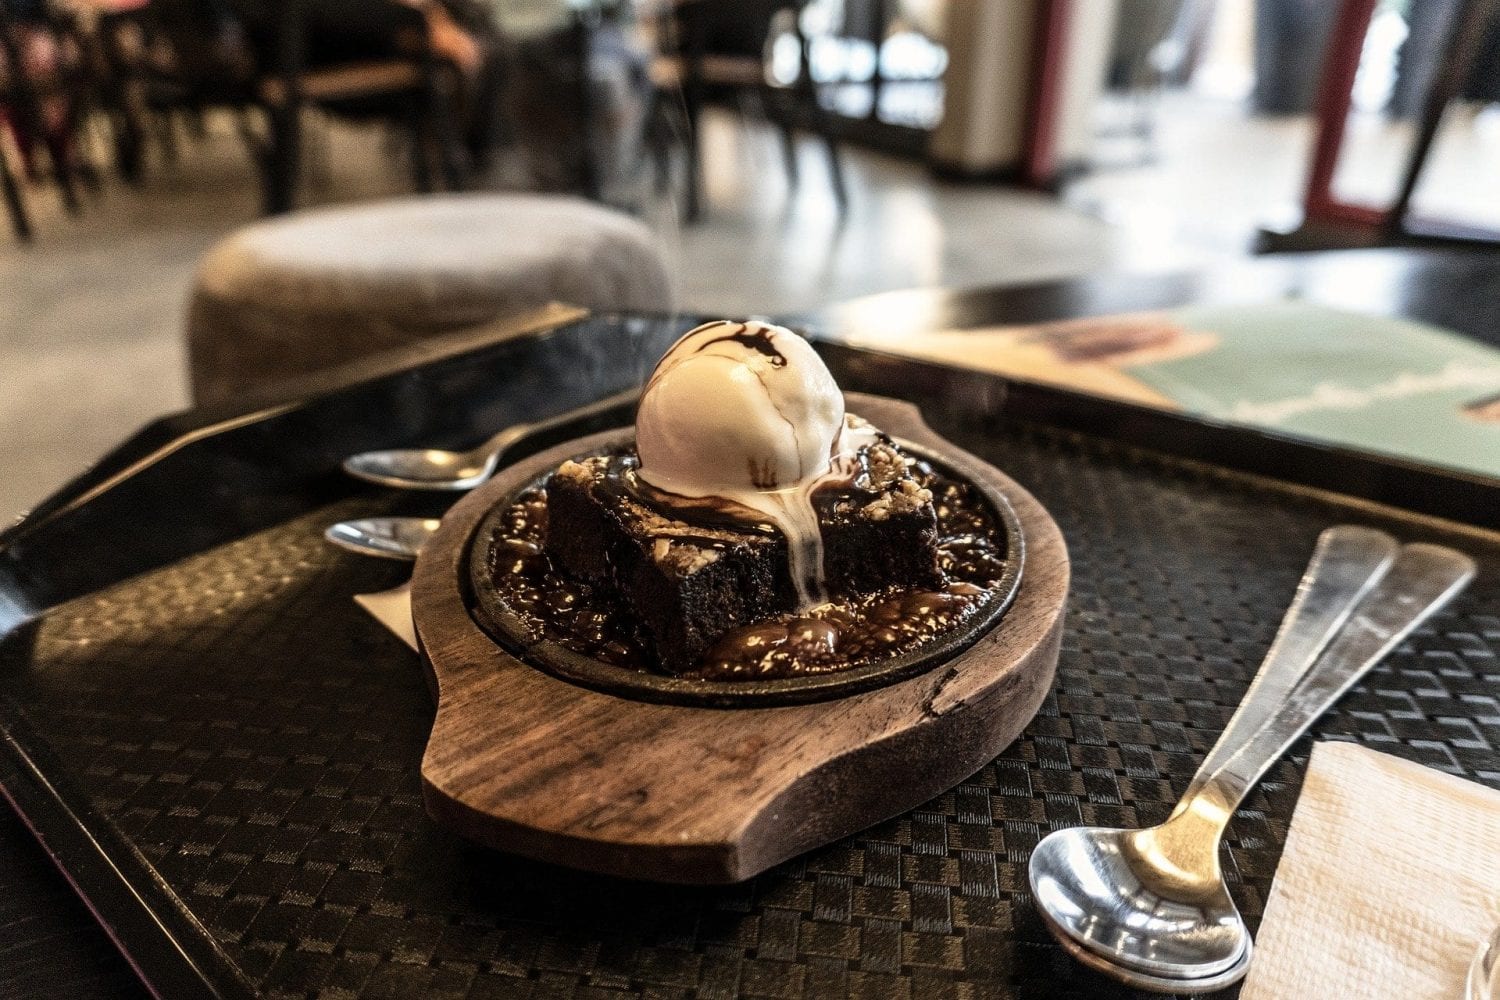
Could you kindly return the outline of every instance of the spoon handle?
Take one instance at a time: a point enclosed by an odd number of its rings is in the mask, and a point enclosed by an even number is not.
[[[1476,572],[1473,560],[1452,549],[1428,544],[1403,545],[1393,566],[1355,608],[1344,628],[1332,639],[1317,660],[1288,693],[1265,684],[1247,700],[1247,711],[1266,716],[1266,721],[1238,747],[1230,746],[1227,760],[1203,782],[1199,796],[1212,796],[1222,809],[1224,822],[1263,774],[1325,711],[1411,632],[1464,588]],[[1249,702],[1271,701],[1270,711],[1259,705],[1249,709]]]
[[[566,429],[566,438],[576,437],[606,427],[594,427],[591,422],[603,417],[613,416],[616,410],[638,402],[642,391],[641,386],[634,386],[596,401],[538,421],[513,425],[502,430],[476,449],[476,453],[493,458],[498,462],[508,457],[506,453],[523,439],[537,451],[565,439],[556,435],[558,431]]]
[[[1322,532],[1290,606],[1259,669],[1216,745],[1200,766],[1182,800],[1185,804],[1269,718],[1283,699],[1311,667],[1337,631],[1345,624],[1357,603],[1382,578],[1395,560],[1399,547],[1394,538],[1384,532],[1359,526],[1337,525]]]

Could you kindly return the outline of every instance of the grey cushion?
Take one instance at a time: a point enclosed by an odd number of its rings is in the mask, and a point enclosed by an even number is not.
[[[200,264],[188,317],[188,348],[193,394],[200,404],[271,391],[280,383],[434,335],[481,324],[554,301],[600,310],[664,311],[671,307],[668,273],[648,228],[632,218],[577,199],[528,195],[473,194],[417,197],[301,212],[244,227],[214,247]]]

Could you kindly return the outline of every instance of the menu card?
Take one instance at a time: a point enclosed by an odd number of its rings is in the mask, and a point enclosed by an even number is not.
[[[1293,300],[1253,305],[1195,306],[1164,311],[1077,319],[1044,324],[941,331],[926,334],[850,332],[841,339],[858,346],[952,364],[1045,383],[1475,473],[1500,477],[1500,351],[1450,331],[1409,320],[1347,312]]]

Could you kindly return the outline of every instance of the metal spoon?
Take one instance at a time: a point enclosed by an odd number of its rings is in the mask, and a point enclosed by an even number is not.
[[[399,517],[376,517],[335,523],[325,530],[324,538],[334,545],[356,553],[397,560],[414,561],[422,547],[438,529],[441,521],[431,518]]]
[[[1220,991],[1236,983],[1246,975],[1253,956],[1252,942],[1247,936],[1245,949],[1234,963],[1223,971],[1214,975],[1193,979],[1186,979],[1151,975],[1113,963],[1078,945],[1070,939],[1058,936],[1059,942],[1073,958],[1096,971],[1141,990],[1179,995],[1196,995]]]
[[[335,523],[325,530],[324,537],[334,545],[360,554],[414,562],[423,546],[439,526],[439,520],[405,517],[376,517]],[[354,595],[354,600],[379,622],[391,630],[407,645],[415,651],[420,649],[411,620],[410,607],[410,580],[388,590]]]
[[[1261,665],[1231,719],[1182,797],[1190,800],[1201,787],[1201,781],[1219,769],[1266,721],[1281,701],[1305,675],[1334,636],[1343,627],[1359,601],[1383,578],[1401,549],[1395,538],[1382,531],[1353,525],[1337,525],[1322,532],[1277,633]]]
[[[1473,959],[1466,978],[1464,1000],[1500,1000],[1500,927],[1496,927],[1489,938],[1480,944]]]
[[[1139,986],[1164,992],[1200,992],[1238,980],[1248,966],[1250,938],[1223,880],[1217,848],[1231,816],[1251,787],[1311,724],[1410,632],[1463,588],[1475,572],[1473,561],[1449,548],[1420,544],[1404,546],[1394,565],[1355,607],[1348,622],[1292,687],[1260,677],[1225,735],[1244,740],[1237,746],[1222,738],[1208,760],[1223,762],[1200,771],[1167,823],[1141,831],[1081,828],[1053,832],[1038,845],[1028,867],[1033,894],[1050,930],[1073,951],[1095,959],[1088,964]],[[1241,716],[1264,719],[1248,736],[1235,723]]]
[[[1232,758],[1234,752],[1261,728],[1285,697],[1315,663],[1319,654],[1345,622],[1360,599],[1384,576],[1398,553],[1399,545],[1387,533],[1345,524],[1325,530],[1320,536],[1290,606],[1260,668],[1231,720],[1190,784],[1181,802],[1192,801],[1206,780]],[[1248,936],[1238,918],[1222,930],[1221,959],[1200,970],[1199,981],[1215,980],[1232,967],[1242,970],[1248,959]],[[1097,958],[1086,950],[1078,957],[1093,965],[1092,959],[1113,967],[1113,956],[1104,954]],[[1083,950],[1070,939],[1064,939],[1064,944]]]
[[[636,387],[543,420],[510,426],[471,450],[459,452],[434,449],[401,449],[364,452],[345,459],[342,466],[349,475],[382,485],[403,488],[458,491],[472,489],[488,479],[499,466],[507,451],[525,438],[605,414],[639,400],[640,389]]]

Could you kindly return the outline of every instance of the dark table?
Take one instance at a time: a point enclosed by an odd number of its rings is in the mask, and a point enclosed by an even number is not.
[[[1252,302],[1291,295],[1331,306],[1420,320],[1444,326],[1500,346],[1500,254],[1377,250],[1267,257],[1200,274],[1111,274],[1034,285],[965,290],[928,290],[882,294],[798,318],[822,330],[887,328],[916,331],[1028,322],[1202,303]],[[0,809],[0,997],[70,998],[146,996],[143,987],[29,832],[9,810]]]
[[[1500,253],[1475,251],[1360,250],[1269,256],[1195,273],[1143,274],[1124,272],[1026,285],[956,290],[944,289],[901,291],[870,296],[801,317],[809,325],[832,333],[844,329],[872,332],[959,329],[1131,312],[1196,304],[1251,303],[1289,297],[1347,310],[1413,319],[1445,327],[1500,347]]]

